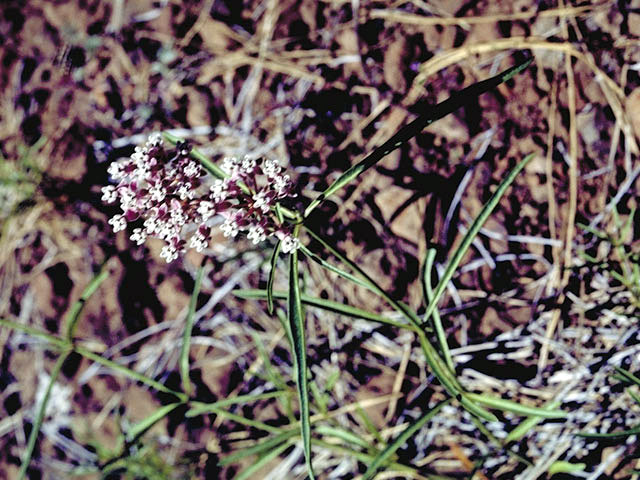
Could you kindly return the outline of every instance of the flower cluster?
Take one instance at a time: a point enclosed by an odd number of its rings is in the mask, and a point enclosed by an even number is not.
[[[179,143],[173,151],[165,150],[160,134],[152,134],[144,147],[137,147],[131,158],[109,165],[108,174],[119,184],[102,187],[102,201],[109,203],[119,202],[122,212],[108,220],[115,232],[126,229],[128,223],[135,224],[130,239],[140,245],[150,236],[166,241],[160,256],[171,262],[188,247],[200,252],[208,247],[214,217],[219,216],[224,219],[220,227],[225,237],[234,237],[243,231],[255,245],[274,235],[281,241],[281,250],[286,254],[298,248],[298,242],[287,225],[277,221],[272,209],[277,202],[292,195],[292,185],[288,175],[283,174],[277,161],[272,159],[226,158],[222,167],[228,174],[227,178],[213,180],[190,155],[190,149],[186,143]],[[192,232],[187,242],[188,231]]]

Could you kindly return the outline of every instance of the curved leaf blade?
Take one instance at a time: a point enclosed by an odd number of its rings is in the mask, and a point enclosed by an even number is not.
[[[314,200],[310,204],[306,209],[303,216],[306,217],[327,198],[348,184],[387,155],[408,141],[422,131],[425,127],[451,113],[477,97],[511,78],[523,70],[532,62],[532,57],[525,61],[493,77],[476,83],[454,93],[446,100],[436,105],[401,129],[387,141],[375,150],[363,160],[347,170],[332,184]]]
[[[289,321],[292,333],[298,392],[300,405],[300,416],[301,434],[309,479],[314,480],[311,458],[311,436],[309,399],[306,356],[305,328],[298,274],[298,260],[297,249],[290,254],[288,307]]]
[[[424,319],[428,319],[432,316],[443,293],[447,285],[453,276],[461,261],[471,245],[473,241],[488,218],[493,211],[508,188],[513,182],[517,176],[534,157],[533,153],[526,156],[507,176],[500,184],[495,192],[476,218],[464,237],[461,244],[455,252],[448,265],[442,277],[434,290],[433,295],[425,312]]]

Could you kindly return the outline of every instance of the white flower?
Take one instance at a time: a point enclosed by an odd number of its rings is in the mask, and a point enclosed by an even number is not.
[[[134,228],[133,233],[130,237],[131,240],[136,242],[137,245],[142,245],[146,240],[147,236],[147,232],[144,230],[140,228]]]
[[[184,225],[185,225],[187,218],[181,208],[176,208],[178,209],[173,209],[170,211],[170,215],[171,221],[176,227],[180,227]]]
[[[118,180],[124,177],[124,170],[123,165],[119,162],[114,162],[109,165],[107,172],[114,180]]]
[[[161,258],[165,258],[166,262],[169,263],[178,258],[178,252],[176,248],[172,245],[165,245],[162,249],[160,255]]]
[[[165,240],[178,236],[179,232],[179,228],[171,223],[167,222],[159,222],[155,235],[159,238]]]
[[[262,190],[254,194],[252,198],[254,202],[254,207],[261,210],[265,214],[269,212],[271,200],[267,195],[267,191]]]
[[[207,248],[208,244],[207,240],[202,233],[198,231],[191,237],[190,244],[190,248],[195,248],[197,252],[201,252]]]
[[[219,202],[223,201],[227,198],[228,192],[228,180],[221,180],[219,179],[214,182],[214,184],[210,187],[211,197],[215,202]]]
[[[281,169],[277,160],[273,159],[266,159],[262,167],[263,172],[266,176],[271,178],[274,177],[280,173]]]
[[[257,244],[263,241],[267,238],[263,227],[259,225],[252,225],[249,229],[247,236],[247,238],[255,244]]]
[[[124,215],[118,214],[117,214],[108,221],[108,223],[112,225],[114,233],[115,232],[116,233],[126,228],[127,223],[125,218]]]
[[[103,193],[101,200],[106,203],[114,203],[117,199],[117,192],[115,187],[110,185],[102,188],[102,195]]]
[[[222,169],[228,173],[232,177],[236,177],[239,171],[239,162],[236,158],[232,157],[224,157],[222,165]]]
[[[148,138],[146,145],[148,147],[158,147],[163,145],[163,141],[162,136],[159,132],[153,132]]]
[[[151,199],[156,202],[162,202],[166,196],[166,189],[160,184],[156,184],[151,187],[150,186],[149,192],[151,196]]]
[[[153,216],[151,216],[144,221],[144,225],[146,232],[148,235],[152,235],[157,231],[159,227],[159,223],[157,217]]]
[[[299,240],[291,235],[283,235],[281,239],[281,248],[282,252],[286,254],[295,251],[299,246]]]
[[[278,175],[273,178],[273,189],[277,191],[278,196],[284,196],[288,194],[288,190],[290,185],[290,179],[289,175]]]
[[[197,163],[193,161],[189,161],[185,167],[184,168],[184,174],[188,177],[194,177],[199,175],[201,171],[200,167]]]
[[[202,222],[206,222],[210,218],[216,213],[214,203],[209,201],[202,201],[199,205],[197,211],[202,217]]]
[[[186,199],[192,200],[194,197],[193,187],[191,183],[187,182],[186,182],[182,184],[181,184],[177,191],[178,195],[179,195],[181,200],[188,200]]]
[[[135,163],[138,168],[148,162],[149,158],[147,154],[147,148],[143,148],[139,147],[135,147],[134,152],[131,156],[131,160]]]
[[[232,218],[227,218],[224,222],[220,227],[221,231],[222,231],[224,236],[233,238],[238,235],[239,230],[237,222]]]
[[[256,166],[256,160],[249,157],[244,157],[244,158],[241,163],[241,170],[246,173],[251,173]]]

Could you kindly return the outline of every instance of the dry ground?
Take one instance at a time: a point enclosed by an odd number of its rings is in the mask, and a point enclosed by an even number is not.
[[[534,464],[521,465],[474,428],[469,417],[452,407],[424,428],[400,453],[399,462],[415,465],[419,472],[470,478],[475,462],[487,457],[474,478],[543,478],[554,459],[585,464],[586,478],[628,478],[639,454],[633,441],[611,445],[576,439],[578,429],[614,430],[636,423],[640,411],[610,377],[614,364],[636,372],[640,366],[637,305],[605,270],[587,267],[580,251],[615,262],[614,252],[579,226],[588,223],[614,233],[613,204],[624,221],[636,206],[640,125],[640,2],[425,1],[305,0],[103,1],[4,1],[0,9],[0,152],[2,156],[2,233],[0,239],[0,316],[57,334],[65,313],[105,260],[111,275],[87,304],[76,335],[89,348],[176,388],[181,330],[200,256],[193,253],[167,266],[159,256],[161,241],[136,247],[123,232],[114,235],[106,221],[116,211],[99,200],[109,162],[129,154],[152,130],[175,129],[215,159],[231,154],[260,153],[281,158],[298,184],[300,205],[421,112],[456,89],[492,75],[530,51],[535,61],[525,73],[430,127],[313,215],[312,222],[379,281],[396,298],[421,309],[420,267],[427,245],[436,247],[441,265],[505,173],[530,151],[537,155],[490,218],[449,290],[441,311],[461,378],[468,388],[538,405],[561,395],[570,420],[541,423],[511,448]],[[264,313],[264,303],[237,300],[228,293],[235,287],[265,287],[269,249],[218,238],[200,296],[191,362],[199,401],[270,389],[258,344],[263,344],[274,369],[290,381],[291,361],[280,322]],[[312,310],[308,311],[310,368],[321,387],[338,371],[329,410],[361,404],[385,440],[443,392],[430,378],[413,335]],[[58,383],[69,398],[46,423],[33,459],[32,478],[69,478],[72,467],[96,463],[96,443],[113,449],[119,432],[168,400],[82,358],[70,358]],[[38,380],[56,361],[40,340],[3,328],[0,332],[0,479],[15,479],[33,417]],[[177,465],[176,478],[233,478],[236,470],[216,466],[229,450],[251,444],[258,432],[212,415],[185,421],[177,412],[146,435],[147,463]],[[389,307],[309,262],[305,267],[307,293],[379,311]],[[314,451],[321,478],[354,478],[365,466],[349,456],[319,447]],[[302,450],[296,445],[259,474],[259,478],[303,478]],[[275,399],[236,412],[281,424],[287,415]],[[366,416],[355,410],[335,416],[340,425],[366,436]],[[516,416],[501,415],[502,426],[489,425],[498,439],[518,423]],[[640,222],[635,222],[626,244],[637,252]],[[285,269],[275,282],[284,289]]]

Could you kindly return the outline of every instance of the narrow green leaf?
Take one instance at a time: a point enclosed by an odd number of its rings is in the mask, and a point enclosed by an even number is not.
[[[636,393],[629,388],[627,388],[626,391],[639,405],[640,403],[640,395],[637,394],[639,393]]]
[[[573,463],[566,461],[556,461],[551,464],[548,470],[549,475],[551,476],[557,473],[569,473],[580,472],[584,471],[586,467],[586,463]]]
[[[273,315],[274,308],[273,301],[273,286],[275,275],[277,263],[278,255],[280,251],[282,241],[278,240],[273,250],[272,255],[270,261],[270,270],[268,279],[267,284],[267,301],[268,311],[269,315]]]
[[[62,339],[45,331],[32,327],[4,319],[0,319],[0,325],[13,330],[18,330],[46,341],[54,346],[58,349],[64,349],[68,347],[69,343]]]
[[[249,478],[256,473],[261,469],[266,466],[269,462],[273,460],[283,453],[286,449],[290,447],[293,442],[292,441],[288,441],[283,444],[275,448],[269,452],[260,457],[257,461],[238,474],[235,478],[235,480],[245,480]]]
[[[624,369],[620,367],[615,366],[616,371],[630,383],[633,383],[639,386],[640,386],[640,379],[629,371]]]
[[[627,430],[620,431],[609,433],[598,433],[580,432],[576,434],[581,437],[598,439],[617,438],[625,437],[640,434],[640,425]]]
[[[314,307],[355,318],[363,319],[394,326],[400,328],[415,330],[413,325],[399,322],[384,316],[341,303],[333,301],[310,296],[305,294],[301,294],[301,300],[303,304]],[[267,294],[266,290],[258,289],[239,289],[232,292],[236,297],[250,299],[263,299],[267,298]],[[288,293],[281,291],[274,291],[273,294],[274,299],[284,299],[288,298]]]
[[[290,393],[283,391],[275,391],[273,392],[267,392],[259,394],[253,394],[241,395],[228,398],[212,403],[190,402],[191,407],[184,415],[189,418],[204,414],[217,413],[220,409],[231,405],[254,402],[278,397],[287,395]]]
[[[50,377],[50,379],[41,403],[38,409],[35,420],[30,433],[26,449],[23,456],[21,466],[18,475],[18,479],[20,480],[24,479],[34,451],[38,435],[40,431],[46,412],[46,407],[49,400],[52,389],[58,377],[64,363],[69,353],[67,352],[61,355],[60,355],[53,368]]]
[[[67,339],[72,340],[80,314],[84,308],[86,301],[92,296],[102,283],[109,275],[109,273],[107,269],[103,267],[97,275],[96,274],[82,293],[80,298],[72,305],[66,317],[65,323],[66,327],[65,330]]]
[[[386,442],[382,437],[378,429],[364,408],[362,408],[358,403],[356,411],[363,424],[366,429],[374,438],[378,443],[379,446],[386,446]]]
[[[187,396],[191,395],[192,388],[189,376],[189,355],[192,332],[195,312],[203,278],[206,261],[206,256],[197,272],[193,292],[191,296],[185,323],[179,361],[182,387]]]
[[[514,429],[507,435],[504,441],[505,444],[513,441],[517,441],[523,437],[526,433],[543,420],[543,417],[539,416],[530,416],[524,420]],[[544,409],[552,410],[560,406],[562,402],[560,398],[547,403],[543,408]]]
[[[253,420],[217,407],[210,404],[207,409],[207,413],[213,413],[233,421],[240,424],[255,428],[256,429],[275,434],[282,433],[283,429],[273,426],[257,420]]]
[[[350,458],[354,458],[365,464],[370,464],[376,457],[376,455],[349,448],[339,444],[328,442],[313,438],[313,444],[342,454]],[[411,479],[421,474],[415,468],[395,462],[389,462],[387,465],[390,470],[401,472],[407,472],[411,474]],[[422,475],[416,478],[427,478],[431,480],[455,480],[451,477],[448,477],[436,475]]]
[[[256,331],[251,330],[250,334],[257,348],[258,352],[263,364],[267,380],[273,384],[278,390],[287,390],[286,382],[277,369],[274,368],[269,355],[259,335]]]
[[[293,437],[297,437],[299,434],[299,430],[292,429],[283,432],[273,437],[267,439],[250,447],[240,449],[232,453],[219,461],[220,465],[223,466],[229,465],[237,462],[249,456],[256,455],[260,455],[266,451],[270,451]]]
[[[508,455],[523,465],[529,466],[529,467],[534,465],[526,458],[514,451],[506,447],[506,443],[497,438],[478,418],[472,417],[471,419],[474,424],[481,434],[485,436],[492,443],[497,447],[504,451]],[[485,461],[487,457],[483,455],[481,462]]]
[[[353,283],[366,288],[371,289],[370,285],[366,282],[351,274],[326,261],[314,253],[309,250],[305,245],[301,245],[300,250],[307,256],[320,265],[328,270]]]
[[[358,446],[367,450],[374,448],[362,438],[354,433],[341,428],[324,425],[319,426],[315,427],[315,432],[320,435],[327,436],[340,439],[353,447]]]
[[[427,307],[424,317],[426,319],[432,316],[443,293],[447,285],[453,276],[461,261],[481,228],[497,205],[509,186],[511,185],[517,176],[532,159],[534,158],[535,154],[529,154],[514,168],[500,184],[495,192],[477,217],[464,237],[460,246],[455,252],[438,284],[433,292],[433,296]]]
[[[288,309],[293,341],[295,366],[300,407],[301,434],[309,478],[314,480],[311,458],[311,438],[309,402],[306,355],[305,328],[298,274],[298,262],[297,249],[290,254]]]
[[[135,381],[138,381],[160,391],[174,395],[183,402],[187,400],[187,397],[182,393],[170,389],[161,383],[156,381],[125,366],[103,357],[81,346],[75,346],[73,350],[82,356],[102,365],[115,371]]]
[[[407,320],[415,328],[411,329],[417,333],[426,360],[435,375],[451,396],[458,398],[463,406],[471,413],[489,421],[496,421],[496,417],[461,394],[464,390],[457,380],[454,372],[450,370],[426,336],[420,318],[407,305],[392,298],[364,271],[337,248],[322,238],[305,225],[306,231],[344,264],[359,275],[361,279],[365,281],[373,292],[379,295]]]
[[[118,372],[131,379],[145,384],[157,390],[172,394],[184,401],[187,399],[184,394],[174,391],[166,387],[162,384],[146,376],[113,361],[105,358],[79,345],[72,346],[69,342],[35,328],[13,322],[8,320],[0,319],[0,326],[3,326],[24,332],[42,339],[50,343],[58,349],[64,351],[71,349],[80,355],[113,370]]]
[[[454,92],[448,99],[436,105],[401,129],[387,141],[375,150],[363,160],[346,171],[311,203],[304,212],[304,218],[308,217],[311,212],[327,198],[348,184],[387,155],[421,132],[425,127],[451,113],[486,92],[498,86],[526,68],[531,63],[532,58],[491,78],[476,83],[459,91]]]
[[[362,477],[362,480],[367,480],[373,477],[379,468],[402,446],[418,431],[430,420],[436,415],[441,408],[450,401],[446,400],[436,405],[435,407],[410,424],[407,428],[372,461]]]
[[[323,392],[321,392],[315,381],[309,381],[309,388],[317,406],[320,411],[320,413],[326,415],[328,412],[326,396]]]
[[[471,399],[469,397],[467,393],[460,393],[458,399],[461,405],[468,411],[477,417],[485,420],[491,422],[497,422],[498,418],[492,413],[484,409]]]
[[[127,433],[127,441],[131,442],[138,438],[151,428],[154,425],[165,417],[178,407],[184,403],[179,402],[166,405],[159,408],[151,414],[133,426]]]
[[[434,326],[442,354],[447,365],[452,371],[455,371],[455,366],[447,343],[446,336],[439,313],[437,308],[434,310],[431,318]],[[423,275],[422,281],[424,298],[427,304],[431,301],[434,295],[431,284],[431,274],[436,254],[436,249],[432,248],[428,249],[425,257]],[[425,317],[424,322],[430,321]]]
[[[530,416],[533,415],[544,418],[565,418],[567,413],[560,410],[553,410],[542,407],[534,407],[523,405],[513,401],[486,395],[471,393],[465,394],[474,402],[493,408],[518,414]]]

